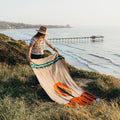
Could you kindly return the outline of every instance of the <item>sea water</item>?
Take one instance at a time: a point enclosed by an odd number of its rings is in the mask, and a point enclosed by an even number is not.
[[[58,49],[60,53],[64,56],[67,62],[73,66],[79,69],[91,71],[95,71],[103,74],[115,76],[115,77],[120,79],[120,27],[107,27],[109,26],[100,27],[80,26],[82,27],[64,28],[56,28],[48,29],[48,31],[50,34],[49,36],[45,36],[49,39],[50,38],[56,38],[83,37],[89,37],[93,35],[98,36],[104,36],[103,42],[90,42],[88,39],[87,43],[83,38],[82,42],[77,42],[74,40],[71,42],[51,42],[52,45]],[[30,40],[35,33],[36,35],[36,33],[35,29],[16,29],[12,30],[8,30],[4,31],[1,32],[17,40]],[[50,50],[53,54],[53,50],[46,46],[46,49]]]

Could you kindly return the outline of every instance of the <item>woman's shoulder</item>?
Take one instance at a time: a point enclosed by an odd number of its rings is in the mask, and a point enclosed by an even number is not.
[[[35,42],[36,40],[37,42],[37,38],[33,37],[32,36],[30,43],[30,44],[34,44]]]
[[[44,38],[44,41],[48,41],[47,38]]]

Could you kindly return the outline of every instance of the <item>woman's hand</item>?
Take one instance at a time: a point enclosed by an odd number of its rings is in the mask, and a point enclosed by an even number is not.
[[[33,61],[31,59],[28,55],[28,61],[31,62]]]
[[[55,51],[59,56],[60,54],[56,48],[53,48],[54,52]]]

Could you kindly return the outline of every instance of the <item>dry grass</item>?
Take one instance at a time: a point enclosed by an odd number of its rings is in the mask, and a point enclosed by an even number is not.
[[[0,116],[1,120],[3,119],[8,120],[119,120],[120,118],[120,113],[119,115],[120,110],[117,103],[115,102],[111,102],[109,103],[105,101],[101,101],[100,103],[95,103],[94,105],[86,107],[76,106],[76,108],[64,107],[63,105],[59,105],[55,103],[49,102],[45,102],[35,101],[34,104],[28,106],[23,97],[21,100],[17,98],[15,99],[14,99],[10,97],[5,97],[4,100],[0,100]]]
[[[108,96],[102,95],[100,96],[104,99],[97,103],[95,102],[94,104],[87,106],[77,106],[76,104],[76,108],[67,107],[56,103],[51,100],[42,88],[38,88],[36,85],[35,80],[36,79],[34,74],[32,70],[29,65],[26,65],[12,66],[0,64],[0,93],[0,120],[119,120],[120,118],[120,94],[116,97],[115,98],[111,97],[112,98],[108,100]],[[88,85],[92,83],[93,86],[97,85],[98,89],[101,85],[102,84],[98,82],[97,83],[95,79],[93,80],[84,78],[75,78],[75,82],[81,87],[85,88],[87,90],[91,89],[91,91],[94,91],[94,87],[89,88],[91,87]],[[103,87],[105,92],[108,92],[108,84],[112,83],[111,82],[107,82],[107,88],[104,88],[104,86],[101,87]],[[118,89],[120,89],[117,84],[113,84],[114,87],[118,87]],[[97,92],[94,93],[98,94]]]

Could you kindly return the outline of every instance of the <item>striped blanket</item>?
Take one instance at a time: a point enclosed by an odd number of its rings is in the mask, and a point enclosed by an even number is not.
[[[74,107],[76,103],[80,105],[83,105],[92,103],[93,101],[98,99],[98,97],[90,94],[84,91],[82,88],[78,87],[71,77],[69,73],[66,69],[62,61],[64,61],[64,57],[59,55],[56,53],[54,54],[49,56],[45,58],[39,59],[32,59],[31,66],[40,83],[40,84],[42,87],[46,92],[52,100],[60,104],[64,104],[69,106],[73,106]]]

